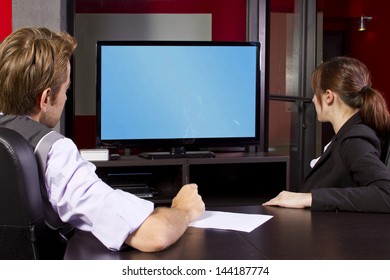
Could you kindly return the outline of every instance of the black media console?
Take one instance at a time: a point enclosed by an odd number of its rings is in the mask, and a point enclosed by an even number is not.
[[[189,183],[198,183],[199,191],[207,206],[232,205],[247,205],[260,203],[260,199],[270,198],[276,195],[281,191],[289,188],[289,157],[267,153],[251,152],[229,152],[227,153],[217,153],[211,158],[184,158],[146,159],[135,155],[127,156],[121,156],[118,160],[100,161],[93,162],[97,168],[97,173],[104,181],[109,176],[117,174],[148,174],[147,184],[153,191],[153,196],[147,198],[158,204],[169,204],[182,185]]]

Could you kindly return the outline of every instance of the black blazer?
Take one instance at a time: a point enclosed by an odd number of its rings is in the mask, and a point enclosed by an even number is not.
[[[374,212],[386,212],[390,213],[390,172],[385,165],[379,158],[381,150],[380,142],[374,131],[368,126],[363,124],[359,112],[349,119],[332,139],[329,146],[319,159],[305,179],[299,190],[302,192],[312,192],[312,210],[328,211],[332,210],[351,211]]]

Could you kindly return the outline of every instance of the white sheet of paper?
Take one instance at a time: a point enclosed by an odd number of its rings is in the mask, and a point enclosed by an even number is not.
[[[201,228],[223,229],[250,232],[267,221],[273,217],[269,215],[253,214],[247,214],[227,212],[215,211],[205,211],[198,219],[189,224],[189,226]]]

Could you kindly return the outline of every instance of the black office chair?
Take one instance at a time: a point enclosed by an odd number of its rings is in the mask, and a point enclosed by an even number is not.
[[[31,146],[20,134],[13,130],[4,127],[0,127],[0,259],[62,259],[66,245],[61,243],[61,240],[57,238],[57,233],[46,226],[42,201],[39,176],[37,162]]]

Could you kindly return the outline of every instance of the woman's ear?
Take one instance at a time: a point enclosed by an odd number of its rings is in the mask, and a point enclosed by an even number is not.
[[[51,88],[46,88],[42,93],[39,98],[39,105],[40,111],[46,112],[47,108],[47,107],[50,103],[50,98]]]
[[[325,100],[326,104],[331,105],[334,101],[335,97],[335,93],[332,91],[328,89],[327,91],[326,89],[325,96]]]

